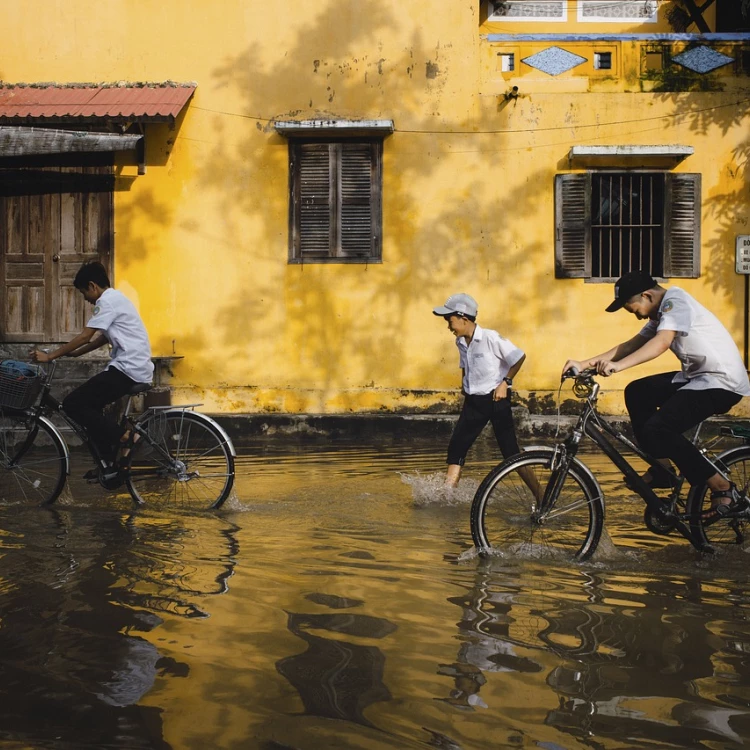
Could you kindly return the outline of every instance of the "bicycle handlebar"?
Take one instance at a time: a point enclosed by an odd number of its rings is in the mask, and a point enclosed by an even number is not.
[[[596,373],[596,368],[587,368],[581,371],[574,367],[572,367],[563,373],[561,380],[563,381],[567,379],[588,380],[592,378]]]

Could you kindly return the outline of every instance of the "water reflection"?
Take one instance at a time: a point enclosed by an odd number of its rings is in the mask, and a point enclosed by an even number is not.
[[[101,512],[81,514],[67,511],[11,509],[0,514],[0,597],[2,616],[0,623],[0,672],[2,679],[0,710],[0,737],[20,743],[56,743],[61,746],[102,748],[115,741],[119,747],[170,748],[162,738],[162,720],[159,708],[137,705],[159,678],[188,676],[188,664],[160,654],[149,635],[163,623],[163,616],[186,617],[205,616],[204,601],[207,596],[226,591],[237,551],[232,525],[223,520],[213,534],[214,565],[195,566],[189,549],[194,533],[178,522]],[[208,538],[204,536],[200,547],[206,551]]]
[[[538,587],[517,581],[518,568],[499,569],[480,563],[473,587],[461,596],[448,599],[463,612],[458,625],[461,643],[455,664],[438,666],[438,674],[452,676],[455,686],[446,701],[463,708],[489,708],[481,693],[492,673],[511,672],[521,675],[543,673],[552,705],[547,711],[543,722],[581,743],[601,748],[606,738],[679,746],[741,742],[750,735],[750,679],[746,632],[737,643],[721,637],[721,604],[704,599],[700,580],[670,576],[665,578],[634,572],[624,574],[577,569],[536,570],[543,578]],[[726,685],[727,694],[717,694],[717,683]],[[715,599],[715,582],[711,582],[708,599]],[[745,588],[734,593],[746,600]]]
[[[350,721],[369,726],[373,725],[364,717],[364,711],[371,703],[390,700],[391,695],[383,680],[385,658],[379,648],[313,634],[311,630],[326,631],[356,638],[381,639],[395,632],[396,626],[384,619],[360,614],[288,614],[288,630],[307,643],[307,651],[281,660],[276,665],[278,670],[297,690],[303,702],[306,714]],[[344,606],[340,597],[329,597],[324,594],[310,594],[307,599],[330,604],[339,609]]]
[[[642,527],[642,507],[605,477],[611,553],[584,564],[551,564],[520,556],[483,560],[469,554],[468,497],[429,492],[434,481],[421,482],[419,497],[401,476],[442,477],[444,458],[437,448],[408,441],[379,450],[314,445],[241,456],[236,502],[219,513],[199,515],[113,512],[109,498],[73,492],[72,504],[57,512],[0,507],[0,740],[10,746],[57,748],[225,748],[318,750],[322,748],[484,750],[489,747],[597,748],[664,747],[739,748],[750,732],[750,587],[747,583],[747,552],[729,549],[716,560],[701,559],[681,538],[652,536]],[[475,458],[467,471],[474,482],[485,467]]]

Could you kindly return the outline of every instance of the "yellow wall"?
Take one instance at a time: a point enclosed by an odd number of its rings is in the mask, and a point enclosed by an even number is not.
[[[260,0],[107,0],[27,0],[0,7],[5,42],[0,72],[3,81],[196,81],[198,90],[175,127],[148,126],[147,175],[137,176],[133,160],[120,163],[116,199],[115,283],[136,299],[151,335],[154,353],[185,355],[175,370],[176,400],[201,400],[212,411],[330,412],[441,409],[456,403],[459,374],[453,337],[430,310],[455,291],[470,292],[480,303],[480,324],[497,329],[529,354],[518,382],[519,394],[556,392],[559,372],[566,357],[591,355],[637,332],[638,323],[625,313],[609,316],[602,311],[613,295],[611,285],[554,279],[553,174],[570,169],[566,155],[573,144],[679,144],[695,146],[695,153],[676,169],[703,174],[703,253],[701,278],[680,283],[724,319],[742,346],[744,281],[734,273],[734,235],[750,232],[744,156],[749,148],[742,77],[719,73],[726,91],[644,94],[638,45],[617,46],[617,76],[518,74],[519,99],[504,100],[512,80],[496,70],[498,45],[484,35],[498,33],[667,31],[665,24],[485,24],[478,3],[425,0],[321,0],[315,3],[276,4]],[[382,265],[287,265],[288,154],[286,141],[273,131],[273,119],[392,118],[397,131],[384,142]],[[622,410],[620,391],[633,372],[609,380],[608,409]],[[643,374],[673,367],[667,356],[642,370]]]

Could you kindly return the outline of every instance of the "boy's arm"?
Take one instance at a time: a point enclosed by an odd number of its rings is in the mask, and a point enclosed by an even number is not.
[[[496,401],[506,398],[510,390],[510,387],[505,379],[495,388],[493,395],[493,400]],[[507,378],[513,380],[518,372],[519,372],[524,361],[527,355],[523,354],[519,360],[508,370]]]
[[[85,327],[82,331],[69,342],[63,345],[51,353],[46,353],[39,350],[32,350],[30,354],[31,360],[41,363],[46,363],[58,358],[64,356],[89,343],[96,334],[99,333],[99,329]]]
[[[608,376],[655,359],[669,349],[677,333],[677,331],[661,330],[652,339],[644,339],[645,343],[636,350],[623,357],[610,361],[600,360],[597,364],[597,370],[600,375]]]
[[[94,337],[90,342],[69,353],[69,357],[77,357],[101,347],[109,343],[108,339],[98,330],[99,335]]]
[[[641,348],[649,341],[654,340],[644,337],[639,333],[627,341],[621,343],[613,347],[608,351],[580,361],[570,359],[566,361],[562,372],[564,373],[573,366],[580,371],[591,368],[598,367],[600,362],[618,362]]]

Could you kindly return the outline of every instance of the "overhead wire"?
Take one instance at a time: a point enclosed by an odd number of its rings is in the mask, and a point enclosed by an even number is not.
[[[750,104],[750,98],[744,99],[687,111],[674,112],[650,117],[602,122],[560,125],[559,126],[476,130],[438,130],[401,128],[395,127],[393,131],[408,134],[437,135],[486,135],[560,131],[587,128],[601,128],[683,117],[692,117],[722,109]],[[271,123],[280,119],[275,117],[255,116],[191,105],[190,109],[216,114],[261,122]]]

